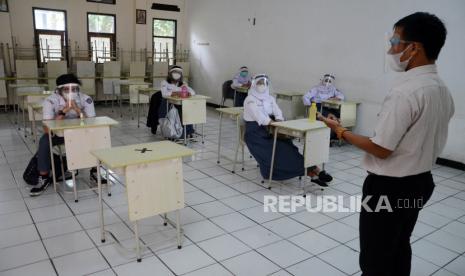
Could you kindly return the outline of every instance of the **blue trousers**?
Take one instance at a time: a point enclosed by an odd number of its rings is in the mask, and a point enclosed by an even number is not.
[[[39,172],[50,172],[51,168],[50,147],[48,134],[43,134],[39,141],[38,154],[37,152],[38,158],[38,167],[37,167]],[[58,145],[64,144],[64,137],[54,136],[52,138],[52,142],[53,146]]]

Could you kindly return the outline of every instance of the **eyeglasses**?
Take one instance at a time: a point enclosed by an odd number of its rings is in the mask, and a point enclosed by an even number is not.
[[[412,43],[412,41],[402,40],[398,37],[394,36],[395,37],[391,37],[389,40],[390,45],[393,46],[399,45],[401,43]]]

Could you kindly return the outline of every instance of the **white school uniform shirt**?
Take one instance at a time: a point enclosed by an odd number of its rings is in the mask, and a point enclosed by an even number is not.
[[[66,101],[62,96],[57,93],[54,93],[48,97],[44,100],[42,104],[43,108],[43,120],[50,120],[54,119],[58,114],[58,112],[66,107]],[[86,117],[95,117],[96,115],[95,110],[94,103],[91,97],[83,93],[79,93],[80,100],[76,101],[77,106],[78,106]],[[74,111],[75,110],[71,110],[65,114],[65,119],[75,119],[81,116]]]
[[[427,65],[414,68],[404,73],[392,88],[383,103],[381,111],[378,115],[378,122],[371,140],[376,144],[393,152],[387,159],[381,159],[366,153],[363,163],[364,168],[375,174],[396,177],[403,177],[427,172],[431,170],[437,158],[444,148],[447,139],[449,122],[454,113],[454,102],[448,89],[437,73],[436,65]]]
[[[182,90],[183,89],[175,84],[168,83],[165,79],[161,83],[161,88],[162,96],[165,97],[169,97],[174,92],[181,92]],[[188,86],[187,85],[188,91],[191,95],[195,95],[195,91],[191,88]]]
[[[320,103],[325,100],[335,97],[342,101],[346,98],[345,97],[344,94],[340,91],[333,85],[326,86],[320,84],[310,89],[303,97],[303,101],[304,105],[309,106],[310,106],[312,102],[319,103]]]
[[[243,116],[244,120],[249,122],[254,121],[261,125],[269,125],[271,120],[269,115],[274,115],[276,120],[284,120],[284,118],[281,110],[277,104],[275,98],[269,95],[259,98],[255,95],[256,93],[250,91],[252,88],[249,90],[249,94],[244,101],[244,111]]]

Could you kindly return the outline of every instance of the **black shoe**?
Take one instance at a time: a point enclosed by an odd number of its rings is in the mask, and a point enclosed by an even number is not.
[[[96,182],[94,183],[98,183],[97,170],[96,168],[92,168],[90,171],[90,180]],[[101,184],[107,184],[107,180],[101,173]]]
[[[51,179],[47,176],[39,176],[37,180],[36,186],[38,186],[39,187],[35,187],[30,190],[30,196],[33,197],[41,195],[48,187],[51,182]]]
[[[324,182],[330,182],[334,179],[333,178],[332,176],[328,174],[327,174],[324,170],[320,172],[318,176],[319,180],[323,181]]]
[[[323,187],[328,187],[328,184],[325,182],[319,179],[315,178],[316,179],[311,179],[311,182],[315,183],[320,186]]]

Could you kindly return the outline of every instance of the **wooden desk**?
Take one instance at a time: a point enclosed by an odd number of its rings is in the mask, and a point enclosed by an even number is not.
[[[284,118],[291,120],[299,118],[305,117],[305,106],[303,105],[302,98],[305,92],[297,91],[281,91],[275,92],[277,104],[279,105],[283,113]]]
[[[90,153],[92,150],[110,148],[111,144],[110,127],[118,124],[118,122],[106,116],[104,117],[96,117],[80,119],[48,120],[42,122],[49,130],[49,138],[51,161],[54,189],[57,190],[53,152],[52,135],[63,132],[65,143],[65,147],[68,169],[72,172],[73,182],[73,189],[75,202],[78,202],[75,175],[74,170],[94,167],[96,163],[95,157]]]
[[[236,120],[236,125],[237,137],[235,157],[233,165],[232,173],[235,173],[235,171],[237,160],[237,155],[239,150],[239,146],[241,142],[241,135],[240,122],[242,118],[241,118],[244,111],[244,107],[232,107],[228,108],[219,108],[215,109],[220,113],[219,125],[218,146],[218,156],[217,163],[220,164],[220,156],[221,142],[222,122],[223,116],[224,114],[228,115]],[[242,170],[244,170],[244,146],[242,146]]]
[[[114,111],[113,107],[113,103],[115,99],[117,99],[119,103],[120,113],[120,117],[123,117],[122,108],[122,97],[121,86],[128,86],[128,87],[130,91],[130,87],[133,86],[150,87],[148,86],[152,83],[148,83],[141,81],[132,81],[130,80],[126,77],[120,77],[126,79],[122,79],[113,81],[112,100],[112,112]],[[129,96],[130,102],[131,104],[131,94],[129,90]],[[120,92],[116,93],[116,87],[119,87],[118,91]],[[116,98],[118,93],[119,99]]]
[[[167,101],[167,113],[169,110],[169,103],[182,106],[182,116],[181,120],[184,127],[184,145],[187,145],[187,140],[186,125],[193,124],[202,124],[202,143],[204,143],[204,125],[206,122],[206,100],[211,98],[210,97],[201,95],[194,95],[187,98],[173,97],[175,96],[164,97]]]
[[[99,167],[104,164],[109,168],[113,170],[120,169],[124,172],[128,202],[128,212],[130,221],[134,222],[134,228],[137,252],[137,262],[141,261],[138,225],[138,220],[158,215],[164,214],[165,226],[168,221],[166,214],[167,212],[176,211],[176,219],[177,241],[178,249],[182,247],[181,240],[180,215],[179,210],[184,208],[184,196],[182,164],[182,157],[192,156],[195,152],[188,148],[168,141],[141,144],[110,148],[92,151],[93,156],[98,160],[98,189],[100,212],[100,225],[101,241],[105,243],[105,235],[103,210],[101,176]]]
[[[42,103],[33,102],[28,104],[28,110],[29,116],[32,116],[31,121],[31,130],[33,138],[33,142],[36,143],[37,141],[37,131],[36,124],[35,122],[39,120],[39,121],[42,120],[42,107],[43,107]],[[37,117],[40,115],[40,118]]]
[[[347,128],[352,127],[354,127],[356,124],[357,106],[361,103],[357,102],[346,101],[330,100],[326,100],[322,101],[322,108],[327,108],[338,109],[340,113],[340,117],[341,123],[342,126]]]
[[[307,118],[303,119],[279,122],[275,122],[271,124],[274,128],[272,156],[271,163],[268,188],[272,187],[271,186],[275,154],[276,147],[277,135],[279,133],[298,138],[302,138],[304,141],[304,168],[309,168],[309,167],[328,162],[329,158],[329,152],[330,130],[322,121],[309,122]]]
[[[55,91],[42,91],[40,92],[17,92],[18,104],[22,111],[22,118],[24,130],[24,136],[27,137],[25,112],[25,108],[28,108],[28,115],[29,121],[32,121],[32,114],[30,110],[29,109],[29,104],[32,103],[42,103],[44,99],[51,95]]]
[[[38,88],[42,90],[48,88],[48,84],[28,83],[19,83],[15,84],[9,84],[8,87],[14,90],[13,100],[13,108],[16,116],[15,117],[15,124],[18,124],[18,129],[19,131],[20,127],[18,123],[19,107],[19,99],[17,91],[17,89],[22,88]],[[17,109],[14,105],[18,105]]]

